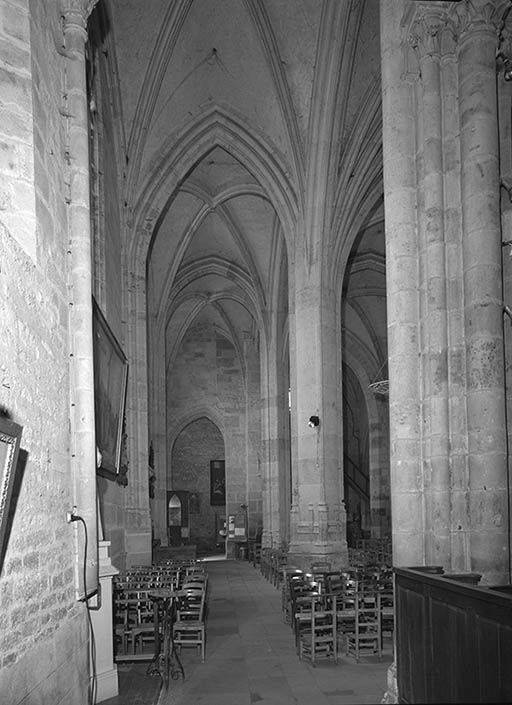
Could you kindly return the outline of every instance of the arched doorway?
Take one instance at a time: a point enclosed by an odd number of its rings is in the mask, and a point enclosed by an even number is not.
[[[195,545],[198,556],[203,556],[224,553],[225,543],[220,532],[224,529],[226,517],[225,476],[225,450],[223,436],[215,423],[203,416],[187,425],[180,433],[176,439],[172,449],[170,470],[167,479],[168,496],[178,496],[181,502],[181,534],[179,538],[182,545]],[[187,509],[187,526],[182,525],[185,518],[184,505]],[[173,530],[175,537],[177,532]]]

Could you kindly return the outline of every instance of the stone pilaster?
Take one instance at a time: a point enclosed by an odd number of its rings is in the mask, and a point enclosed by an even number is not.
[[[88,120],[85,62],[86,21],[95,3],[66,0],[63,4],[63,54],[66,58],[66,86],[65,91],[69,160],[69,185],[68,214],[70,271],[69,292],[70,342],[70,374],[71,462],[77,511],[87,526],[88,542],[77,521],[74,526],[79,547],[78,556],[87,548],[85,577],[88,592],[96,590],[98,583],[98,567],[95,428],[92,320],[92,255],[89,194]],[[77,594],[83,597],[84,589],[80,558],[76,567]]]

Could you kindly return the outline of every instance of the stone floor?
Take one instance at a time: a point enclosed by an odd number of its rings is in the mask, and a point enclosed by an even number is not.
[[[372,656],[362,657],[359,663],[342,653],[337,664],[322,661],[314,668],[297,657],[291,627],[282,620],[280,592],[267,582],[258,570],[246,561],[221,560],[207,563],[210,585],[206,662],[202,664],[195,649],[182,650],[182,660],[185,671],[185,680],[171,681],[167,692],[162,690],[159,697],[155,696],[155,678],[147,677],[140,664],[132,669],[125,665],[120,672],[120,697],[104,701],[104,705],[297,705],[352,705],[380,703],[386,689],[387,669],[392,659],[392,644],[386,641],[382,661]]]

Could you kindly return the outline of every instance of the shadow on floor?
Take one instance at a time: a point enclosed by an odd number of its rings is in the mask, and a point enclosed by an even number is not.
[[[157,705],[161,687],[161,680],[159,676],[146,676],[147,663],[126,663],[124,664],[118,664],[119,696],[102,701],[101,705]]]

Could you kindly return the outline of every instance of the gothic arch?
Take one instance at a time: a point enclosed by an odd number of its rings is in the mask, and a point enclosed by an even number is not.
[[[255,129],[229,111],[218,106],[211,106],[162,145],[163,157],[147,178],[133,209],[132,231],[138,235],[129,250],[128,258],[134,268],[141,262],[145,262],[151,238],[185,175],[215,147],[220,147],[237,159],[251,172],[263,188],[280,219],[288,248],[293,244],[295,227],[298,217],[297,195],[289,178],[290,168],[279,154],[279,150]]]

